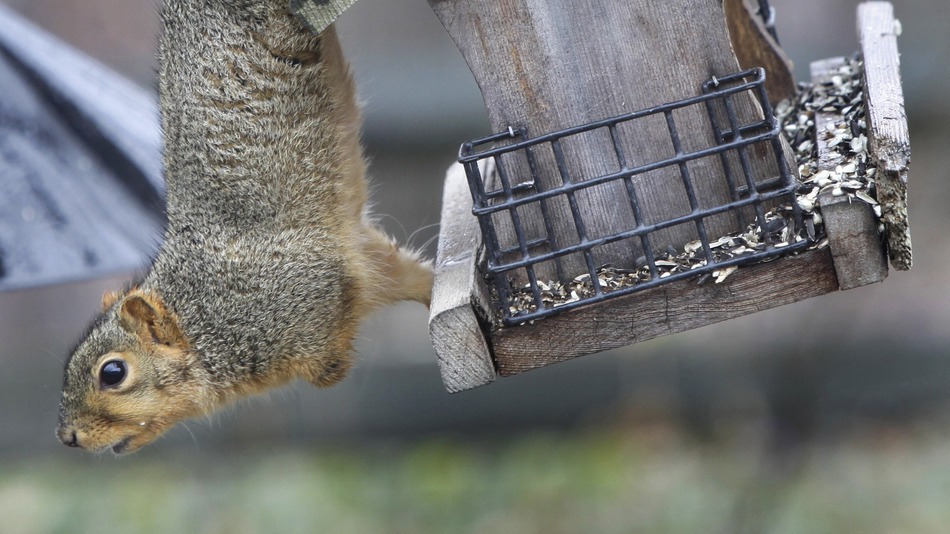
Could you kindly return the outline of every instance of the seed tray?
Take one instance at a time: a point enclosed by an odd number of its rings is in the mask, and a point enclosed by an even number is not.
[[[545,317],[584,305],[589,305],[689,277],[721,271],[745,263],[761,261],[810,246],[795,195],[799,185],[786,163],[780,139],[782,129],[765,92],[765,70],[757,68],[704,82],[702,95],[531,138],[523,131],[512,130],[463,144],[458,161],[464,166],[473,198],[473,212],[478,218],[487,255],[486,272],[497,297],[503,324],[510,326]],[[586,190],[614,182],[622,182],[637,226],[590,238],[576,197]],[[645,208],[634,179],[663,167],[678,168],[691,212],[671,219],[647,223],[641,214]],[[597,130],[608,132],[619,166],[614,172],[580,181],[571,176],[564,146],[573,137]],[[654,116],[665,118],[674,152],[673,157],[629,167],[622,149],[622,128]],[[688,163],[694,160],[719,156],[732,201],[701,209]],[[560,259],[582,253],[587,265],[587,285],[565,292],[567,299],[555,299],[554,285],[539,282],[535,266],[554,261],[560,273]],[[604,265],[598,265],[597,247],[617,242],[634,243],[643,248],[642,268],[636,276],[612,277],[610,283],[600,284]],[[685,151],[674,117],[674,111],[695,106],[706,108],[715,141],[710,146]],[[683,224],[695,224],[698,240],[687,245],[696,261],[668,269],[677,255],[668,253],[665,258],[653,249],[654,232]],[[576,244],[561,244],[550,229],[547,203],[558,198],[567,198],[579,240]],[[725,247],[726,241],[709,239],[706,219],[728,213],[743,222],[751,210],[753,219],[735,239],[732,247]],[[778,176],[765,180],[752,174],[749,153],[753,146],[766,150],[778,169]],[[518,208],[538,204],[548,233],[540,239],[529,238]],[[542,190],[537,157],[548,149],[554,154],[561,185]],[[740,119],[735,98],[743,93],[755,98],[762,112],[761,119]],[[504,242],[496,225],[499,215],[509,216],[518,242]],[[505,157],[517,154],[528,162],[530,177],[517,176]],[[528,279],[527,292],[510,288],[512,279]],[[486,175],[480,170],[479,162],[491,160],[496,172]],[[784,209],[768,211],[769,203],[779,203]],[[740,253],[730,254],[723,250],[741,247]]]
[[[783,134],[795,153],[801,181],[796,191],[796,202],[804,218],[804,225],[797,228],[791,204],[784,204],[765,212],[766,232],[778,250],[806,240],[809,244],[804,250],[820,249],[829,246],[817,198],[826,192],[870,205],[877,217],[881,217],[881,209],[875,197],[874,177],[877,170],[868,155],[861,57],[856,55],[827,75],[829,82],[819,84],[800,83],[797,98],[778,103],[775,112]],[[654,254],[656,269],[661,280],[674,275],[690,273],[700,285],[710,282],[722,283],[743,264],[743,260],[766,248],[762,228],[754,222],[743,231],[725,235],[709,243],[716,269],[699,271],[708,264],[700,241],[693,241],[680,250],[671,248]],[[566,283],[554,280],[538,280],[543,307],[553,309],[596,297],[596,287],[588,272]],[[597,285],[607,292],[621,291],[647,283],[654,279],[644,258],[640,258],[637,269],[624,269],[605,264],[596,269]],[[538,309],[532,285],[510,286],[509,314],[516,318],[532,315]],[[842,161],[834,169],[818,170],[818,137]],[[815,132],[815,115],[822,112],[840,117],[837,121],[829,123],[822,132]],[[883,235],[886,227],[878,220],[878,231]],[[787,254],[800,253],[802,248],[792,248]]]

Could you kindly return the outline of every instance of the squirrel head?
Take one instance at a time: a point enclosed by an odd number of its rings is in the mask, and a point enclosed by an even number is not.
[[[96,452],[111,450],[117,454],[132,452],[153,441],[181,419],[205,413],[210,389],[207,373],[198,361],[182,331],[178,317],[166,307],[157,292],[133,289],[125,294],[107,293],[103,299],[104,310],[86,337],[71,355],[66,364],[57,435],[64,444]]]

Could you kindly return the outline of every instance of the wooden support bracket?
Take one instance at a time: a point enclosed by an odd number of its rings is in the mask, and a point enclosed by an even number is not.
[[[909,270],[912,265],[911,239],[907,213],[907,187],[911,150],[899,70],[900,60],[896,39],[900,32],[899,22],[894,18],[892,5],[888,2],[866,2],[858,5],[857,16],[858,36],[864,61],[864,79],[869,148],[878,168],[876,179],[878,200],[882,207],[882,219],[886,226],[890,260],[896,270]]]
[[[877,229],[878,221],[870,204],[860,200],[855,200],[845,194],[835,196],[831,190],[819,194],[818,201],[828,238],[840,289],[844,290],[882,281],[886,278],[888,272],[885,251]],[[815,116],[815,129],[819,134],[816,140],[818,156],[818,170],[834,171],[844,158],[829,146],[829,140],[821,134],[828,126],[843,122],[842,115],[819,111]],[[838,68],[847,63],[847,58],[840,57],[813,62],[811,68],[812,81],[817,85],[828,81]]]
[[[429,329],[446,389],[452,393],[488,384],[495,379],[496,374],[483,326],[488,300],[485,284],[477,268],[477,255],[480,248],[481,238],[477,220],[472,214],[472,203],[464,170],[460,164],[454,164],[446,174],[441,217],[441,229],[436,262],[436,276],[430,308]],[[484,174],[491,171],[485,165],[481,170]]]

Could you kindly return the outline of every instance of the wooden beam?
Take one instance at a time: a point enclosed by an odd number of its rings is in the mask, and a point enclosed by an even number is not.
[[[877,165],[876,183],[878,199],[882,208],[882,219],[886,226],[891,264],[898,270],[909,270],[912,265],[912,249],[907,210],[907,193],[908,175],[911,153],[899,68],[900,60],[896,41],[900,27],[893,15],[893,6],[888,2],[866,2],[859,5],[857,11],[858,36],[864,61],[864,79],[869,151]]]
[[[861,200],[855,200],[844,194],[835,196],[831,190],[819,194],[818,201],[828,238],[840,289],[845,290],[883,281],[888,273],[886,254],[877,228],[878,222],[871,205]],[[827,131],[829,125],[844,124],[843,115],[818,110],[815,115],[815,131],[819,133],[816,140],[818,156],[818,170],[834,171],[838,165],[842,164],[844,159],[837,151],[829,147],[829,139],[821,134]],[[812,82],[817,85],[829,81],[838,68],[847,63],[846,58],[833,58],[810,63]]]
[[[724,0],[724,6],[731,42],[740,66],[744,69],[763,67],[767,71],[766,87],[770,100],[774,105],[782,100],[794,97],[797,91],[795,80],[792,71],[792,63],[781,47],[769,33],[761,19],[747,0]]]
[[[480,248],[481,238],[477,220],[472,214],[472,202],[463,167],[455,163],[447,172],[442,206],[441,223],[430,312],[429,329],[445,387],[451,394],[490,383],[496,378],[495,369],[479,315],[485,316],[478,308],[487,304],[488,300],[484,282],[477,268],[477,254]],[[486,166],[482,166],[482,172],[492,172]]]
[[[830,251],[826,248],[761,264],[741,267],[720,284],[709,281],[700,286],[695,279],[679,281],[634,294],[606,301],[594,306],[584,307],[529,324],[494,331],[491,337],[497,365],[502,376],[509,376],[557,362],[711,324],[835,291],[838,287]]]

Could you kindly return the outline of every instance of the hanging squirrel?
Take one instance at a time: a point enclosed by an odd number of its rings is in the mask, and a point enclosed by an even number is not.
[[[402,300],[430,301],[432,266],[382,233],[367,215],[367,186],[359,136],[360,122],[354,86],[332,25],[317,36],[291,13],[288,0],[165,0],[159,62],[168,222],[164,242],[144,280],[125,292],[105,294],[102,313],[66,364],[57,435],[64,444],[92,451],[132,452],[149,443],[183,419],[204,415],[227,403],[300,378],[322,388],[340,382],[352,364],[353,341],[361,319],[381,306]]]

